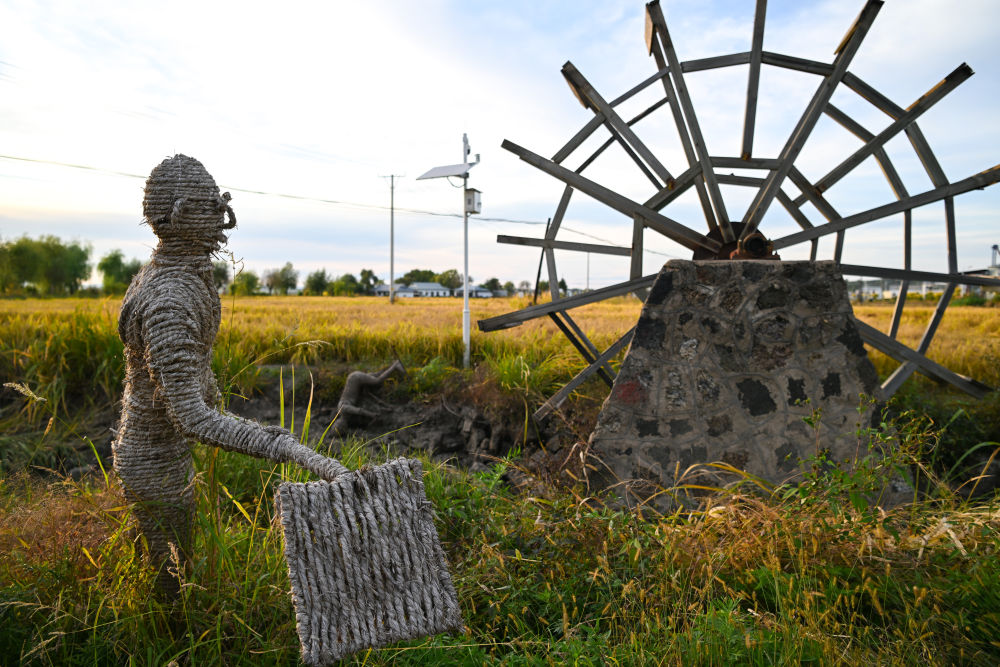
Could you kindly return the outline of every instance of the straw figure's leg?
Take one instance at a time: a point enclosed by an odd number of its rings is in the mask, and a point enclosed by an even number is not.
[[[363,391],[370,388],[380,387],[390,376],[397,375],[405,376],[407,370],[398,359],[389,366],[377,374],[372,374],[360,371],[355,371],[349,374],[347,379],[338,404],[338,412],[344,415],[362,417],[370,419],[377,417],[377,413],[363,408],[359,405]]]
[[[195,441],[280,462],[295,462],[326,480],[348,471],[338,462],[303,446],[285,429],[267,427],[218,410],[218,391],[211,370],[212,346],[219,327],[221,306],[212,277],[211,253],[227,240],[223,231],[235,225],[227,194],[221,196],[211,176],[198,161],[180,154],[161,163],[147,181],[144,202],[145,218],[160,239],[149,263],[136,275],[124,298],[119,319],[119,334],[125,346],[126,378],[118,437],[113,444],[114,464],[147,542],[150,560],[157,569],[159,586],[166,592],[177,592],[177,583],[167,571],[172,543],[185,563],[190,555],[194,504],[191,443]]]

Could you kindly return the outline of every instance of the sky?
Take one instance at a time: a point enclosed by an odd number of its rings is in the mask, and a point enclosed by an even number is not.
[[[496,244],[497,234],[541,237],[564,186],[501,148],[503,139],[550,157],[593,115],[574,99],[559,70],[569,60],[610,101],[657,70],[643,43],[644,3],[633,0],[447,0],[347,2],[225,2],[180,0],[156,4],[96,0],[86,3],[6,0],[0,9],[0,239],[51,234],[92,244],[94,261],[116,247],[128,257],[147,259],[156,239],[141,221],[142,182],[152,167],[174,152],[195,156],[228,191],[239,223],[227,248],[249,269],[259,272],[291,262],[301,275],[323,268],[333,276],[369,268],[384,280],[389,276],[390,175],[394,175],[395,275],[414,269],[462,269],[461,183],[416,178],[432,167],[461,162],[463,132],[481,161],[470,173],[469,186],[482,191],[482,214],[469,217],[469,272],[475,280],[533,281],[540,257],[534,248]],[[1000,59],[996,58],[1000,4],[994,0],[888,0],[849,69],[902,107],[908,107],[964,61],[977,73],[923,115],[918,122],[950,181],[967,177],[1000,163]],[[661,0],[681,61],[750,50],[753,0]],[[773,0],[768,6],[764,50],[829,62],[863,2]],[[685,76],[705,139],[712,155],[739,155],[748,67],[738,66]],[[766,66],[762,73],[754,156],[776,157],[821,79]],[[1000,185],[956,198],[959,269],[982,268],[999,239]],[[584,196],[575,196],[558,239],[629,246],[632,220]],[[844,263],[902,266],[902,215],[848,231]],[[571,287],[597,287],[628,279],[629,258],[557,251],[559,273]],[[827,193],[842,216],[894,200],[878,168],[871,159]],[[861,144],[825,117],[817,125],[796,165],[814,181]],[[937,202],[914,211],[914,268],[945,271],[943,205]],[[617,146],[597,159],[584,175],[641,202],[656,191]],[[634,126],[637,134],[674,175],[688,167],[666,107]],[[912,195],[933,187],[907,141],[900,135],[885,146]],[[874,134],[887,127],[891,119],[842,86],[832,100]],[[668,258],[689,258],[691,252],[647,230],[643,273],[652,273]],[[707,228],[691,192],[663,212],[700,232]],[[722,189],[732,218],[742,217],[752,192],[728,185]],[[652,87],[618,109],[627,119],[662,97],[662,88]],[[760,229],[771,238],[794,230],[775,205]],[[573,168],[608,135],[602,129],[565,163]],[[805,244],[782,252],[786,260],[807,257]],[[832,239],[820,244],[820,258],[832,256]],[[824,220],[809,204],[803,210],[816,225]]]

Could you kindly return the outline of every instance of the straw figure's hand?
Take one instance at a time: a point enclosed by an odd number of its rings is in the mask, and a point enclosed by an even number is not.
[[[337,477],[350,471],[335,459],[323,455],[301,444],[288,432],[278,427],[270,426],[264,430],[276,435],[277,458],[283,461],[292,462],[297,464],[326,481],[332,481]]]

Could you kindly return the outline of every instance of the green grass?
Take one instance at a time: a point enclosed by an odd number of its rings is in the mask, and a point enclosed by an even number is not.
[[[859,434],[872,451],[848,472],[819,461],[799,486],[773,488],[746,477],[708,495],[682,485],[670,491],[692,498],[691,508],[663,516],[647,508],[626,512],[586,495],[584,488],[548,488],[531,498],[512,492],[501,479],[516,460],[504,459],[478,475],[425,461],[425,483],[459,596],[467,630],[357,654],[347,665],[490,664],[507,665],[780,664],[990,664],[1000,660],[995,630],[1000,619],[1000,507],[995,503],[970,504],[938,483],[920,461],[937,434],[925,419],[909,418]],[[175,605],[158,601],[114,477],[98,474],[80,482],[43,483],[21,474],[0,481],[0,652],[12,664],[295,664],[298,648],[280,533],[274,521],[272,488],[281,479],[305,480],[301,470],[199,446],[196,450],[198,515],[193,560]],[[891,478],[900,474],[921,476],[928,498],[885,512],[874,503]],[[362,443],[348,442],[336,454],[351,468],[374,460]],[[322,425],[311,425],[313,446],[326,450]]]
[[[1000,507],[994,498],[970,502],[953,490],[975,477],[1000,449],[1000,399],[973,402],[920,381],[910,383],[894,404],[900,419],[859,435],[873,450],[851,472],[817,461],[815,471],[796,487],[770,487],[742,475],[732,486],[706,494],[682,485],[668,492],[688,497],[687,509],[671,514],[624,511],[589,495],[585,487],[539,484],[531,497],[509,490],[501,478],[518,460],[502,460],[476,475],[427,461],[425,482],[451,566],[467,627],[463,634],[438,636],[360,654],[347,664],[659,665],[788,664],[994,664],[1000,661]],[[62,456],[61,445],[90,450],[76,415],[99,409],[119,397],[122,367],[112,308],[87,311],[0,313],[0,377],[44,397],[44,402],[9,392],[0,411],[0,454],[7,474],[0,476],[0,664],[296,664],[298,648],[280,533],[274,522],[272,489],[280,479],[306,479],[301,471],[199,446],[196,450],[198,516],[193,561],[176,605],[157,600],[115,478],[100,472],[81,481],[42,479],[13,471],[29,463],[51,467]],[[474,338],[475,373],[462,373],[459,329],[332,327],[320,338],[310,326],[270,325],[264,313],[248,323],[229,318],[217,341],[214,364],[221,386],[233,392],[250,391],[259,380],[257,363],[378,363],[399,355],[411,371],[406,391],[427,395],[460,382],[491,383],[482,395],[507,395],[528,410],[576,369],[563,341],[535,332],[519,338]],[[927,496],[885,513],[875,502],[892,478],[900,475],[916,477]],[[993,348],[972,352],[955,345],[955,355],[981,361],[980,379],[1000,381]],[[335,453],[350,467],[383,460],[356,441]],[[295,423],[303,439],[322,449],[326,424]],[[278,375],[291,401],[291,371]],[[611,309],[621,321],[621,303]]]

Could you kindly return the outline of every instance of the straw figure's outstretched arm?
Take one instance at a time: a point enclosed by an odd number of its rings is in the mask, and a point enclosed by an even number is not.
[[[215,382],[210,383],[212,397],[199,390],[205,385],[198,380],[201,374],[209,371],[203,368],[208,355],[199,332],[199,317],[185,301],[183,288],[172,292],[171,296],[149,307],[143,318],[143,339],[146,344],[145,356],[152,379],[157,388],[157,396],[165,401],[167,413],[179,432],[186,438],[224,449],[280,462],[294,462],[328,481],[348,470],[334,459],[322,455],[299,443],[290,432],[275,426],[266,427],[259,424],[213,408],[209,403],[215,401]]]

